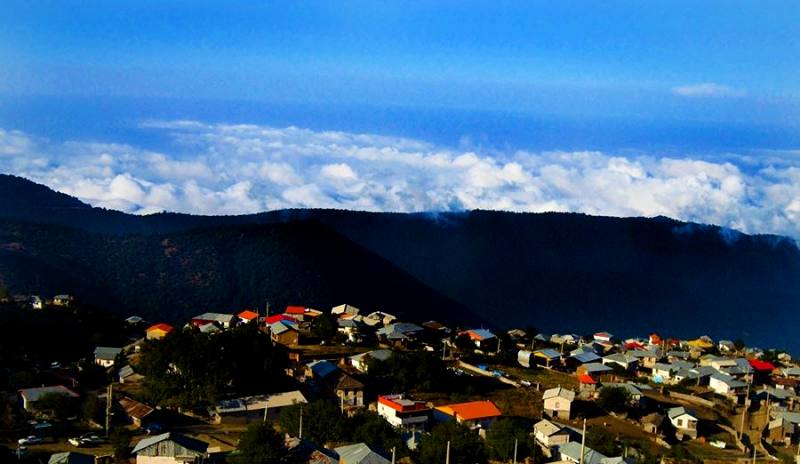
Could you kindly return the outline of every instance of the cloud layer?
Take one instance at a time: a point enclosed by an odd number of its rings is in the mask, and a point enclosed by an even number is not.
[[[702,83],[673,87],[671,92],[675,95],[683,97],[720,97],[737,98],[746,96],[746,91],[726,85],[706,82],[708,83]]]
[[[0,130],[0,170],[29,178],[98,206],[140,214],[165,210],[204,214],[236,214],[295,207],[339,208],[378,211],[434,211],[476,209],[495,209],[536,212],[568,211],[617,216],[647,216],[664,215],[683,220],[716,224],[751,233],[778,233],[800,238],[800,163],[794,162],[799,153],[777,153],[757,157],[729,156],[724,158],[660,157],[653,155],[621,156],[598,152],[546,152],[470,150],[436,146],[424,141],[378,135],[250,125],[207,124],[195,121],[147,121],[139,128],[169,137],[169,149],[155,151],[125,144],[74,141],[52,142],[22,132]]]

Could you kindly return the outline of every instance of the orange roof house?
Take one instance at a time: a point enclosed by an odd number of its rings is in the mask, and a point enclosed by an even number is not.
[[[302,316],[305,312],[305,307],[303,306],[287,306],[284,312],[284,314],[291,315],[300,315]]]
[[[175,330],[171,325],[164,323],[158,323],[146,329],[146,339],[160,339]]]
[[[251,310],[247,309],[243,311],[237,314],[237,315],[243,322],[247,323],[251,322],[255,320],[259,317],[259,314]]]
[[[494,420],[502,416],[502,413],[492,401],[485,400],[439,406],[435,408],[435,415],[439,421],[455,419],[457,422],[466,424],[475,427],[486,427],[491,424]]]

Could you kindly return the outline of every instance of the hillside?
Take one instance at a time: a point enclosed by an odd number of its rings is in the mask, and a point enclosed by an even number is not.
[[[204,308],[224,309],[241,304],[255,304],[270,295],[270,300],[323,305],[346,301],[392,310],[425,308],[425,316],[441,318],[478,313],[491,324],[505,327],[532,324],[548,331],[586,332],[603,328],[624,335],[640,335],[655,331],[676,336],[710,335],[717,338],[742,338],[751,343],[798,349],[800,344],[786,328],[797,326],[800,297],[800,255],[793,241],[779,237],[737,234],[716,227],[689,224],[665,218],[614,218],[569,214],[526,214],[478,211],[461,213],[423,214],[368,213],[324,210],[292,210],[233,217],[210,217],[170,214],[140,217],[94,208],[22,179],[0,175],[0,217],[15,221],[3,226],[0,277],[17,291],[43,285],[64,288],[76,274],[89,294],[106,294],[117,304],[134,303],[146,312],[172,314]],[[177,244],[177,253],[168,257],[170,244]],[[52,225],[13,224],[22,221]]]

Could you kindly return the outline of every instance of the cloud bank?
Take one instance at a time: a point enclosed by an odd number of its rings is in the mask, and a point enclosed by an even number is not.
[[[617,216],[650,216],[663,215],[687,221],[716,224],[750,233],[777,233],[800,238],[800,163],[796,162],[799,153],[776,153],[759,157],[731,156],[720,159],[661,157],[654,155],[619,156],[600,152],[547,152],[471,150],[437,146],[424,141],[379,135],[251,125],[208,124],[196,121],[146,121],[139,129],[167,136],[169,149],[155,151],[125,144],[77,141],[53,142],[20,132],[0,129],[0,171],[24,176],[95,205],[143,215],[164,210],[202,214],[238,214],[293,207],[339,208],[376,211],[449,211],[471,209],[494,209],[535,212],[564,211]]]
[[[743,97],[747,94],[745,90],[725,85],[714,83],[700,83],[674,87],[672,87],[672,94],[683,97],[723,97],[736,98]]]

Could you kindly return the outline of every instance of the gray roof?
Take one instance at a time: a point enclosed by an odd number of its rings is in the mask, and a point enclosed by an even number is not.
[[[49,394],[59,394],[77,398],[79,395],[61,384],[56,386],[49,386],[24,389],[19,391],[22,396],[29,402],[34,402],[39,400],[43,396]]]
[[[391,461],[387,459],[373,450],[366,443],[359,443],[355,444],[339,447],[334,450],[339,456],[341,464],[390,464]]]
[[[181,434],[170,432],[168,432],[163,434],[143,439],[137,443],[132,452],[134,455],[144,449],[161,442],[166,441],[172,441],[187,449],[201,454],[206,452],[208,447],[208,443]]]
[[[612,368],[600,363],[590,363],[582,365],[585,369],[586,373],[593,374],[591,373],[609,372],[614,370]]]
[[[191,319],[195,320],[212,321],[222,323],[230,323],[235,320],[236,316],[232,314],[224,314],[220,313],[206,312]]]
[[[599,360],[602,358],[592,351],[583,351],[572,355],[571,354],[570,358],[574,359],[584,364]]]
[[[113,361],[123,350],[122,348],[110,347],[105,347],[99,346],[95,348],[94,353],[95,359],[105,360],[109,360]]]
[[[95,457],[91,455],[69,451],[71,452],[63,452],[52,454],[48,461],[48,464],[95,464]]]
[[[550,360],[555,359],[561,358],[561,354],[557,351],[553,349],[549,348],[544,348],[546,349],[537,350],[533,353],[536,355],[539,355],[544,357]]]
[[[274,323],[270,325],[270,329],[271,333],[278,335],[290,331],[297,331],[297,327],[294,323],[287,321],[282,320]]]
[[[559,453],[570,458],[576,462],[580,462],[581,448],[581,444],[577,442],[572,441],[558,447]],[[583,455],[583,464],[604,464],[603,460],[607,458],[606,456],[588,447],[585,447]]]
[[[534,424],[534,431],[540,432],[546,436],[551,436],[564,430],[562,427],[548,420],[544,419]]]
[[[667,414],[670,419],[674,419],[684,414],[687,414],[696,418],[697,416],[691,409],[683,407],[676,407],[670,408],[667,412]]]
[[[621,388],[627,391],[630,396],[634,397],[640,397],[643,395],[641,390],[639,389],[637,385],[632,384],[628,383],[604,383],[601,388],[601,390],[605,388]]]
[[[720,373],[711,374],[711,378],[715,379],[724,383],[731,388],[738,388],[745,387],[747,384],[736,379],[730,376]]]
[[[379,349],[359,354],[349,357],[353,360],[372,359],[380,361],[384,361],[388,359],[392,356],[393,352],[388,349]]]
[[[544,392],[543,399],[548,399],[554,397],[560,397],[566,399],[570,401],[574,400],[575,396],[575,392],[571,390],[561,387],[557,387],[549,389]]]

